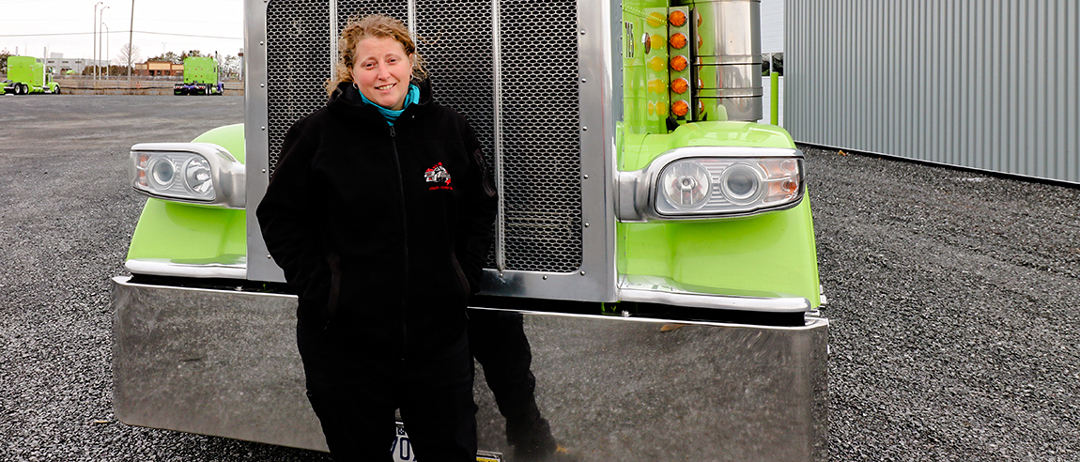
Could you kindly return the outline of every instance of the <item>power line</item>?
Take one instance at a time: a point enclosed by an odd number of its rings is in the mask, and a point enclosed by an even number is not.
[[[132,31],[135,33],[154,35],[201,38],[206,38],[232,40],[243,40],[243,38],[233,37],[211,36],[187,34],[180,34],[159,32],[141,31]],[[65,36],[91,35],[95,33],[91,32],[74,32],[72,33],[31,34],[0,34],[0,37],[42,37]],[[130,31],[123,31],[109,32],[110,34],[115,33],[126,33]]]

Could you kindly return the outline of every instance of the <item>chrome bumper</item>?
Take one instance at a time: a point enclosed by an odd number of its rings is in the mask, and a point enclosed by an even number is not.
[[[800,327],[766,327],[628,317],[579,315],[524,312],[524,326],[531,346],[537,401],[556,438],[586,461],[727,460],[805,461],[827,459],[827,319],[809,317]],[[295,297],[262,293],[131,284],[127,278],[113,278],[114,332],[114,408],[117,419],[130,424],[326,451],[321,429],[305,397],[302,365],[295,344]],[[501,418],[478,366],[476,393],[480,450],[502,453],[511,462]],[[660,328],[675,321],[686,326],[664,332]]]

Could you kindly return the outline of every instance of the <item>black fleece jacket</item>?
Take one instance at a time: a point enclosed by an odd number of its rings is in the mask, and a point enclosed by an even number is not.
[[[492,237],[492,225],[497,209],[496,194],[477,139],[464,117],[434,102],[428,82],[422,82],[420,102],[408,106],[392,127],[379,112],[361,101],[358,91],[349,84],[341,84],[326,107],[295,123],[286,134],[279,163],[256,213],[267,247],[300,300],[298,328],[344,339],[351,344],[393,356],[420,354],[429,356],[463,333],[466,323],[464,308],[469,295],[479,290],[479,281]]]

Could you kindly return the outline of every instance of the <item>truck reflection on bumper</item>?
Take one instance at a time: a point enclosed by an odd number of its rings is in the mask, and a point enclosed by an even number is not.
[[[811,317],[800,327],[764,327],[678,320],[685,327],[664,332],[661,327],[673,321],[640,317],[596,316],[525,312],[524,323],[532,350],[537,400],[557,439],[585,461],[730,460],[826,460],[827,320]],[[305,398],[302,366],[295,344],[295,297],[275,294],[137,284],[124,277],[113,278],[114,332],[114,407],[117,419],[130,424],[326,451],[318,421]],[[477,417],[480,450],[510,455],[501,418],[478,367],[476,383]]]

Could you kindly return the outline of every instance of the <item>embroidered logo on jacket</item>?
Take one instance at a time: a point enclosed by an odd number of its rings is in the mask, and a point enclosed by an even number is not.
[[[428,183],[435,183],[435,185],[429,187],[429,190],[436,190],[441,189],[452,190],[451,181],[451,176],[441,162],[426,170],[424,174],[425,181]]]

